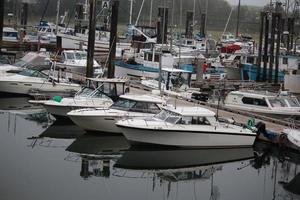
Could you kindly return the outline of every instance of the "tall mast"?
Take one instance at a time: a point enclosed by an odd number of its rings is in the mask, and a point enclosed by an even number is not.
[[[193,32],[195,28],[194,29],[195,23],[195,14],[196,10],[195,12],[196,8],[195,9],[196,5],[196,0],[193,0]]]
[[[210,1],[206,0],[205,16],[205,25],[204,23],[205,30],[204,28],[205,32],[204,30],[205,34],[205,38],[207,34],[207,25],[208,11],[208,2]]]
[[[130,2],[130,8],[129,21],[130,26],[132,23],[132,16],[133,4],[133,0],[129,0]]]
[[[151,0],[150,3],[150,7],[149,20],[149,25],[151,28],[152,22],[152,16],[153,4],[153,0]]]
[[[60,6],[60,1],[62,0],[58,0],[57,2],[57,6],[56,13],[57,11],[56,20],[56,30],[55,32],[57,35],[58,31],[58,26],[59,20]]]
[[[239,22],[240,18],[239,20],[240,16],[240,1],[242,0],[239,0],[238,5],[237,17],[236,32],[236,37],[238,37],[239,33]]]

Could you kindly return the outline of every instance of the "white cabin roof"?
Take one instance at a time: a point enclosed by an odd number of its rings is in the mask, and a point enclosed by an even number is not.
[[[95,82],[110,83],[125,83],[129,81],[129,79],[127,78],[87,78],[87,80],[90,80]]]
[[[211,117],[215,116],[215,113],[212,111],[208,109],[201,107],[171,107],[167,107],[163,109],[165,109],[178,114],[184,116],[197,116],[195,117],[202,116]]]
[[[165,103],[165,100],[162,99],[156,96],[145,95],[129,94],[124,94],[126,95],[121,95],[120,98],[132,100],[141,102],[145,102],[161,104]]]
[[[279,95],[278,94],[266,91],[260,91],[248,90],[246,91],[233,91],[228,94],[229,95],[240,95],[248,97],[257,98],[271,97],[275,97]]]
[[[190,72],[185,70],[173,68],[162,68],[162,71],[174,73],[192,73]]]

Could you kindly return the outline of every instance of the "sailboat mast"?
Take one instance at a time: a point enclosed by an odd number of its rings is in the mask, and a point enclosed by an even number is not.
[[[237,17],[236,32],[236,37],[238,37],[239,33],[239,27],[240,13],[240,5],[241,1],[240,3],[241,0],[239,0],[238,5]]]
[[[57,11],[56,15],[57,13],[56,18],[56,30],[55,32],[57,35],[58,31],[58,25],[59,21],[60,7],[60,1],[62,0],[58,0],[57,2],[57,6],[56,13]]]
[[[196,9],[195,11],[196,7],[195,9],[196,5],[196,0],[193,0],[193,32],[195,28],[194,29],[195,23],[195,15]]]
[[[132,23],[132,18],[133,4],[133,0],[129,0],[130,2],[130,8],[129,21],[130,26]]]
[[[152,24],[152,18],[153,4],[153,0],[151,0],[150,3],[150,7],[149,20],[149,25],[151,28]]]

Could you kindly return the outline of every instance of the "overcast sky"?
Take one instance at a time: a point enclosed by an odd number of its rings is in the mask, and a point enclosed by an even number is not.
[[[241,5],[251,5],[262,6],[266,5],[269,1],[270,3],[270,0],[241,0]],[[226,0],[229,2],[233,5],[237,5],[238,4],[238,0]]]

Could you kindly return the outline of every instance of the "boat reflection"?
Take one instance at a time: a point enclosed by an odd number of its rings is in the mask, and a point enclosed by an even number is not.
[[[210,187],[210,198],[215,199],[219,199],[220,193],[218,186],[214,184],[214,174],[219,171],[222,171],[224,166],[234,163],[238,165],[237,171],[243,168],[250,166],[254,156],[253,148],[225,149],[193,149],[159,148],[132,147],[121,156],[120,160],[119,158],[114,166],[117,169],[113,175],[126,178],[148,178],[152,179],[152,192],[158,187],[163,187],[162,184],[167,184],[167,198],[172,194],[172,185],[176,185],[173,187],[178,187],[178,183],[183,182],[186,184],[192,184],[196,194],[195,185],[197,181],[204,181],[208,183],[208,187]]]
[[[85,131],[80,128],[73,123],[69,120],[55,120],[54,123],[37,136],[35,136],[28,138],[31,142],[29,146],[33,148],[37,146],[40,146],[50,148],[67,148],[74,139],[86,133],[85,132]]]
[[[67,147],[66,151],[71,153],[64,159],[66,160],[76,162],[81,162],[81,167],[80,176],[87,180],[90,176],[103,177],[109,178],[111,174],[111,167],[114,162],[123,154],[125,150],[129,149],[129,145],[125,137],[121,135],[88,134],[86,134],[77,138],[71,145]]]
[[[272,185],[272,189],[273,199],[291,199],[300,198],[300,192],[299,188],[300,182],[300,168],[298,167],[300,163],[300,156],[299,152],[288,149],[283,149],[265,142],[255,142],[254,149],[256,153],[255,160],[253,167],[258,170],[259,173],[264,173],[263,175],[265,179],[266,184]],[[269,167],[271,169],[268,171],[264,170]]]
[[[31,104],[27,101],[31,98],[27,97],[6,97],[4,98],[0,98],[0,114],[2,118],[3,126],[7,126],[8,131],[12,130],[15,135],[17,131],[25,131],[21,127],[31,126],[36,127],[40,127],[38,128],[43,130],[50,126],[53,123],[54,119],[51,115],[49,115],[43,107]]]

